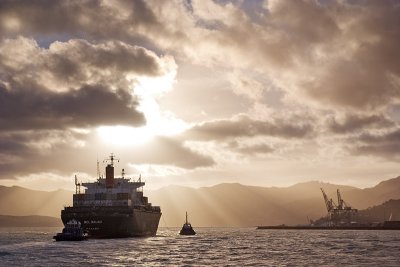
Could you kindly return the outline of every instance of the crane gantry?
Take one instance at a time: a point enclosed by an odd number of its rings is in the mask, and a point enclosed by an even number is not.
[[[339,189],[337,189],[337,202],[338,204],[336,205],[332,198],[330,200],[328,197],[322,187],[321,189],[325,202],[326,207],[328,212],[328,220],[329,224],[334,226],[339,225],[347,224],[350,225],[352,221],[357,214],[358,209],[354,209],[344,201],[342,197]]]

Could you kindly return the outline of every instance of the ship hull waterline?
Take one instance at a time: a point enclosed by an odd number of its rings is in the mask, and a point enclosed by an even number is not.
[[[80,221],[85,232],[87,232],[90,238],[114,238],[137,237],[142,237],[155,236],[157,232],[159,221],[161,216],[161,212],[148,211],[136,209],[132,209],[127,212],[122,213],[120,212],[107,212],[107,213],[95,211],[89,212],[79,212],[79,209],[75,210],[70,208],[70,210],[62,212],[61,217],[64,224],[70,220],[73,219]]]

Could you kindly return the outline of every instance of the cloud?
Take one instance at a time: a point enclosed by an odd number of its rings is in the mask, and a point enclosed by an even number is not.
[[[72,162],[71,158],[66,161],[66,157],[57,158],[55,155],[58,153],[65,153],[68,151],[73,151],[77,153],[87,138],[86,134],[77,131],[65,130],[31,130],[27,131],[4,131],[0,132],[0,175],[1,179],[10,179],[22,174],[28,174],[32,172],[40,172],[45,170],[64,169],[63,165],[69,165],[68,162]],[[60,166],[56,163],[59,159],[62,163]]]
[[[34,40],[27,38],[20,37],[16,39],[5,39],[0,44],[0,121],[3,126],[2,130],[31,129],[55,129],[73,127],[93,127],[97,125],[105,125],[120,124],[137,126],[145,123],[143,114],[137,110],[139,102],[134,95],[133,88],[139,76],[161,76],[177,66],[168,59],[159,58],[153,53],[141,47],[128,45],[120,42],[108,42],[101,44],[92,44],[83,40],[71,40],[65,43],[55,42],[47,49],[39,48]]]
[[[286,139],[295,138],[306,138],[312,135],[314,129],[310,124],[297,122],[288,120],[286,121],[277,121],[258,120],[252,119],[246,116],[241,116],[232,120],[219,120],[211,121],[196,125],[184,133],[185,138],[196,140],[214,140],[221,141],[223,140],[241,137],[270,136]]]
[[[69,64],[76,65],[79,63],[84,65],[83,67],[91,69],[106,69],[125,75],[129,73],[133,73],[143,75],[155,76],[161,74],[158,58],[154,53],[142,47],[134,46],[118,41],[109,41],[99,44],[92,44],[84,40],[72,39],[65,43],[59,42],[52,43],[49,48],[49,67],[57,73],[66,74],[70,74]],[[72,66],[72,75],[77,67]]]
[[[352,4],[346,1],[334,1],[323,3],[316,1],[275,1],[268,7],[269,12],[263,21],[265,26],[258,34],[247,38],[256,40],[256,49],[251,50],[251,44],[245,47],[246,41],[242,46],[242,52],[251,51],[249,55],[253,62],[270,73],[276,85],[283,89],[293,97],[314,103],[323,108],[332,108],[339,107],[345,109],[361,110],[366,108],[373,109],[378,109],[399,101],[400,56],[399,51],[396,47],[400,40],[400,20],[398,13],[400,8],[396,2],[382,1],[364,1]],[[226,34],[230,41],[236,41],[230,35]],[[248,26],[251,34],[254,24]]]
[[[387,117],[381,114],[377,115],[350,114],[346,114],[344,117],[338,118],[333,117],[327,122],[329,130],[334,133],[339,134],[353,133],[357,131],[361,131],[364,129],[380,129],[389,127],[394,126],[394,122]]]
[[[30,172],[41,172],[46,170],[71,171],[82,169],[88,170],[83,163],[88,163],[87,160],[73,161],[78,151],[82,157],[90,158],[93,148],[100,146],[91,140],[90,130],[103,125],[117,125],[142,126],[146,123],[144,115],[139,109],[140,99],[135,93],[135,88],[143,78],[152,79],[175,73],[176,65],[172,57],[159,57],[154,53],[142,47],[131,45],[118,41],[109,41],[97,43],[91,43],[85,40],[72,39],[66,42],[54,42],[47,48],[40,47],[34,39],[20,36],[14,39],[4,39],[0,41],[0,155],[1,161],[0,172],[6,177],[14,177],[19,174],[26,174]],[[70,159],[70,163],[60,159]]]
[[[247,97],[247,98],[255,100],[259,100],[262,96],[263,92],[266,91],[265,86],[260,82],[253,78],[247,76],[243,73],[237,72],[232,73],[228,74],[228,78],[230,81],[231,85],[231,89],[235,94]]]
[[[200,167],[209,167],[215,164],[214,160],[210,157],[199,153],[185,146],[181,141],[166,137],[157,137],[151,143],[147,145],[137,149],[138,153],[128,157],[136,164],[146,164],[169,165],[175,166],[187,169],[192,169]]]
[[[382,1],[365,1],[352,3],[345,1],[320,4],[316,1],[298,1],[294,4],[290,1],[277,1],[275,7],[271,9],[271,16],[265,19],[267,24],[271,20],[274,25],[279,27],[278,32],[289,39],[279,39],[281,49],[285,49],[290,60],[284,66],[289,83],[274,80],[290,93],[298,92],[294,95],[310,99],[321,107],[337,107],[356,110],[371,109],[378,109],[399,101],[400,54],[396,47],[400,40],[400,29],[399,6],[396,2]]]
[[[30,2],[16,1],[2,1],[0,7],[0,33],[4,35],[11,35],[16,32],[27,36],[38,35],[54,35],[59,36],[60,34],[92,36],[98,39],[114,37],[121,37],[130,33],[128,36],[134,35],[134,29],[145,25],[162,27],[162,25],[157,19],[152,10],[148,8],[144,1],[103,1],[91,0],[82,2],[78,1],[56,2],[51,2],[39,0],[29,1]]]
[[[73,39],[63,43],[59,42],[52,43],[48,49],[40,48],[34,39],[19,37],[15,39],[5,39],[0,44],[0,57],[2,61],[0,66],[2,81],[12,87],[35,83],[45,89],[56,91],[63,91],[71,89],[77,89],[84,85],[102,83],[114,88],[130,90],[135,80],[135,75],[160,76],[168,71],[166,64],[152,52],[141,47],[130,45],[116,41],[110,41],[99,44],[92,44],[84,40]]]
[[[245,144],[235,141],[228,143],[230,149],[234,150],[233,151],[241,153],[241,154],[252,155],[269,154],[275,151],[275,150],[271,145],[263,143],[253,144]]]
[[[325,109],[339,107],[345,109],[361,110],[365,108],[380,109],[399,102],[400,57],[397,45],[400,39],[399,6],[393,1],[317,1],[303,0],[294,2],[290,1],[267,1],[256,13],[242,8],[247,5],[235,2],[194,1],[188,2],[172,1],[152,2],[136,1],[104,2],[96,1],[74,2],[59,2],[33,1],[28,3],[16,1],[3,1],[0,9],[1,31],[5,37],[14,34],[44,36],[61,35],[60,39],[73,36],[85,36],[93,40],[106,40],[110,38],[127,42],[140,42],[159,51],[168,51],[198,63],[219,66],[227,66],[241,70],[250,68],[264,74],[279,88],[285,91],[299,104],[305,100]],[[259,89],[254,89],[254,92],[246,93],[249,97],[259,94]],[[245,92],[234,86],[234,92]]]
[[[368,133],[361,134],[357,139],[352,141],[356,143],[349,147],[350,152],[355,155],[368,156],[375,156],[383,158],[390,160],[397,161],[400,157],[400,129],[396,129],[382,133],[378,133],[374,134]]]
[[[44,91],[8,90],[4,88],[0,88],[0,123],[2,126],[2,131],[9,130],[50,129],[60,129],[72,127],[79,127],[83,128],[92,127],[99,125],[124,124],[131,125],[141,125],[145,121],[143,115],[134,109],[137,103],[128,92],[121,90],[112,93],[108,88],[98,86],[86,86],[78,90],[59,93],[48,91]]]
[[[182,52],[194,62],[245,71],[249,69],[262,73],[272,80],[276,87],[284,90],[296,104],[302,105],[311,103],[321,109],[339,109],[360,111],[366,108],[379,111],[400,100],[399,90],[400,82],[400,57],[397,45],[400,40],[400,19],[398,15],[400,6],[394,1],[305,1],[269,1],[261,15],[254,16],[241,10],[241,6],[233,3],[219,3],[203,1],[193,1],[190,9],[183,15],[186,31],[192,33],[179,41],[179,47],[173,47],[174,43],[170,42],[168,48]],[[160,20],[169,20],[165,13],[155,12]],[[156,40],[165,40],[165,36],[149,34]],[[182,23],[171,24],[172,28],[182,30]],[[237,92],[238,87],[232,89]]]
[[[39,130],[37,131],[18,131],[14,132],[0,133],[0,179],[12,179],[18,176],[25,175],[32,173],[49,172],[54,172],[67,175],[76,172],[90,173],[94,174],[96,163],[96,156],[99,161],[108,156],[112,151],[121,160],[120,164],[121,168],[127,167],[127,164],[152,166],[167,169],[179,168],[183,170],[190,170],[198,168],[214,166],[215,162],[212,157],[198,152],[186,146],[179,140],[173,138],[163,137],[156,137],[149,141],[140,145],[134,146],[115,146],[105,143],[97,138],[93,132],[85,133],[75,130]]]
[[[330,158],[347,158],[342,149],[346,146],[352,155],[367,155],[391,159],[397,158],[396,112],[388,114],[392,104],[400,103],[400,56],[398,46],[400,39],[399,6],[396,1],[316,1],[312,0],[251,2],[233,1],[56,1],[7,1],[0,1],[0,157],[3,161],[0,170],[4,173],[39,172],[53,168],[60,171],[87,170],[94,150],[115,150],[111,145],[92,140],[95,133],[89,130],[101,125],[115,125],[142,126],[152,113],[164,114],[167,105],[171,115],[182,113],[189,123],[197,123],[178,138],[156,138],[153,143],[142,146],[134,156],[129,148],[121,149],[122,157],[130,159],[132,164],[153,164],[158,167],[190,169],[220,165],[226,155],[242,159],[244,155],[257,162],[257,156],[279,153],[284,145],[293,146],[291,157],[299,162],[312,153],[317,157],[329,150]],[[85,160],[61,163],[64,158],[75,158],[77,153]],[[176,76],[178,83],[174,90],[160,89],[166,83],[170,89]],[[76,134],[76,127],[90,131],[84,136]],[[210,71],[207,77],[198,71],[202,67]],[[185,64],[194,67],[185,73],[181,72]],[[144,84],[147,78],[158,78],[157,82]],[[293,117],[287,114],[297,112],[305,114]],[[170,98],[162,104],[161,97]],[[175,128],[167,123],[165,127]]]

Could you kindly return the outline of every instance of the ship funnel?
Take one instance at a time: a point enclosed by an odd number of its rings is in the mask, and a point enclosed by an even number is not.
[[[113,187],[114,183],[114,167],[110,164],[109,163],[106,167],[106,187],[111,188],[109,187]]]
[[[114,186],[114,162],[115,160],[119,162],[119,159],[116,159],[112,152],[110,158],[103,161],[104,162],[110,162],[110,164],[107,164],[106,169],[106,187],[109,188]]]

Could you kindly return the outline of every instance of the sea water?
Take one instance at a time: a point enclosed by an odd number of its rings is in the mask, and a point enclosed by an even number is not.
[[[0,266],[161,266],[377,266],[400,266],[400,231],[352,231],[334,230],[330,231],[314,230],[257,230],[253,228],[195,228],[197,235],[193,236],[182,236],[178,234],[180,228],[159,228],[156,237],[140,238],[108,239],[93,239],[76,242],[55,242],[52,238],[61,228],[0,228]]]

